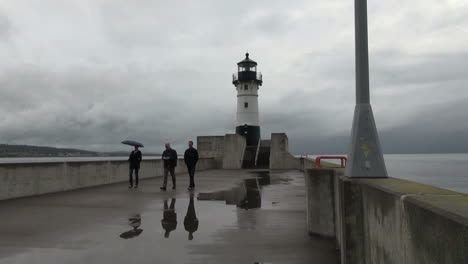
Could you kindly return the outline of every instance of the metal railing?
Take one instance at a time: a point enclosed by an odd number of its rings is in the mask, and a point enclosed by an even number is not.
[[[321,160],[326,159],[331,159],[338,160],[338,158],[341,162],[341,168],[345,168],[346,166],[347,161],[347,157],[343,156],[319,156],[315,158],[315,163],[314,167],[317,168],[323,168],[321,162]]]
[[[232,76],[233,82],[235,82],[239,80],[239,73],[234,73]],[[256,73],[256,80],[261,81],[262,81],[262,73]]]
[[[261,143],[261,140],[259,139],[257,148],[256,152],[254,165],[257,166],[259,152]]]

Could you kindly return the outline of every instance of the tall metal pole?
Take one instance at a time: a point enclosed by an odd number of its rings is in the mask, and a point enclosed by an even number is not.
[[[356,104],[370,104],[369,85],[369,70],[368,47],[368,39],[367,16],[367,0],[355,0],[355,50],[356,82]]]
[[[368,47],[367,12],[367,0],[355,0],[355,37],[356,83],[356,105],[354,115],[351,137],[351,143],[350,150],[348,154],[348,161],[345,172],[345,175],[349,177],[388,177],[380,144],[370,101],[369,86],[369,70]]]

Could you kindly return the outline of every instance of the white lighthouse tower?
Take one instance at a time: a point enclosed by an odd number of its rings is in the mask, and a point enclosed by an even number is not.
[[[247,146],[256,146],[260,139],[259,111],[258,106],[258,92],[259,88],[262,84],[262,77],[261,73],[257,73],[257,63],[249,58],[249,53],[246,53],[246,58],[238,63],[238,70],[237,74],[233,74],[233,84],[235,85],[237,92],[237,113],[236,134],[242,135],[246,137]]]

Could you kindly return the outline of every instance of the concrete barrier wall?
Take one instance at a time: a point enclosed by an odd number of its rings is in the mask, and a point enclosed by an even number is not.
[[[309,169],[313,169],[315,165],[315,159],[314,159],[307,157],[298,157],[300,158],[295,158],[299,160],[299,166],[297,169],[303,172]],[[338,164],[333,163],[329,162],[321,161],[321,164],[322,168],[327,169],[333,169],[335,172],[335,174],[340,176],[344,175],[345,168],[340,168],[340,165]]]
[[[341,249],[342,263],[363,263],[367,264],[380,263],[434,263],[468,263],[468,195],[413,182],[393,178],[383,179],[353,179],[342,176],[337,176],[335,170],[317,169],[306,171],[307,184],[312,186],[308,186],[308,197],[308,206],[317,210],[319,215],[314,215],[311,209],[308,215],[308,225],[313,234],[329,236],[330,225],[334,225],[337,242]],[[328,219],[333,210],[336,221],[329,221],[329,225],[320,219]],[[331,200],[333,200],[332,208],[328,208]]]
[[[76,189],[101,185],[128,181],[129,166],[127,161],[89,161],[87,162],[61,162],[37,163],[0,164],[0,200],[30,196]],[[143,160],[141,164],[140,179],[162,176],[163,174],[162,160]],[[218,168],[218,164],[214,158],[206,158],[200,159],[197,165],[197,170],[202,170]],[[176,168],[176,173],[186,173],[187,170],[183,159],[179,159],[178,165]]]
[[[215,160],[218,164],[217,166],[221,167],[224,155],[224,144],[225,136],[198,136],[197,139],[197,149],[199,153],[200,158],[214,158]]]
[[[314,167],[315,163],[313,159],[312,158],[302,157],[301,157],[296,159],[300,160],[299,161],[299,168],[296,168],[299,170],[304,172],[305,171],[309,169],[315,168]]]
[[[289,151],[288,142],[288,136],[284,133],[273,133],[271,136],[270,162],[270,169],[300,169],[301,165],[301,162],[299,158],[295,158]]]
[[[324,170],[316,169],[314,170],[308,170],[307,178],[305,176],[306,186],[307,208],[307,222],[308,232],[313,235],[317,235],[325,237],[335,237],[335,212],[334,208],[335,202],[335,197],[334,193],[335,191],[334,184],[335,178],[329,176],[329,170]]]
[[[236,134],[227,134],[224,138],[224,152],[223,161],[222,165],[223,169],[241,169],[245,151],[246,145],[246,140],[243,136]]]

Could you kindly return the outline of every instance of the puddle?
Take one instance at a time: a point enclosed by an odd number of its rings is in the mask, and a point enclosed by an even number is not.
[[[193,233],[197,231],[198,229],[199,224],[199,220],[197,218],[194,203],[194,198],[192,194],[190,197],[189,205],[187,211],[187,213],[184,219],[184,226],[185,230],[189,233],[188,238],[188,240],[193,240]]]
[[[255,171],[251,173],[256,177],[244,179],[236,186],[229,190],[225,190],[209,193],[199,193],[197,199],[200,201],[225,201],[227,205],[235,205],[239,208],[247,210],[252,209],[262,208],[262,187],[267,186],[271,184],[271,180],[269,171]]]
[[[155,237],[150,238],[169,242],[176,240],[181,241],[204,240],[217,230],[228,226],[241,229],[255,227],[256,223],[251,214],[241,213],[246,210],[263,209],[279,209],[288,205],[281,200],[278,188],[290,186],[290,179],[275,175],[271,176],[269,171],[253,171],[245,178],[241,180],[232,188],[213,192],[199,193],[195,197],[194,193],[188,193],[186,197],[165,198],[150,206],[144,210],[128,219],[128,224],[132,229],[121,233],[120,237],[124,239],[130,239],[140,236],[143,232],[143,239],[151,234],[160,233]],[[145,217],[145,234],[140,227]],[[236,206],[237,210],[233,210],[232,206]]]
[[[260,186],[264,186],[269,185],[271,184],[271,180],[270,173],[269,171],[254,171],[256,172],[252,172],[252,174],[256,174],[257,175],[257,179]]]
[[[139,213],[128,219],[129,223],[129,227],[130,225],[132,228],[132,229],[121,234],[120,235],[121,238],[126,239],[130,239],[139,236],[143,231],[143,230],[139,228],[141,224],[141,215],[140,217]]]
[[[165,238],[169,238],[170,234],[170,232],[174,231],[177,227],[177,215],[175,211],[175,207],[176,199],[172,198],[170,202],[170,206],[168,206],[168,200],[164,200],[164,206],[163,219],[161,220],[161,224],[165,232],[164,236]]]
[[[158,214],[154,212],[143,211],[146,219],[147,217],[146,226],[151,230],[148,232],[152,232],[156,229],[162,230],[164,239],[172,239],[172,235],[178,228],[181,229],[178,220],[178,214],[176,209],[177,207],[188,208],[185,214],[185,218],[183,215],[183,228],[187,233],[187,240],[194,240],[194,233],[198,231],[199,221],[196,213],[194,196],[193,193],[189,195],[189,199],[183,199],[172,198],[163,200],[161,207],[162,214]],[[128,218],[128,224],[132,229],[128,231],[121,233],[120,237],[124,239],[130,239],[138,236],[144,231],[140,227],[142,224],[142,217],[140,214],[136,214]],[[155,215],[160,215],[159,221],[154,221]],[[160,227],[155,226],[156,222],[160,222]],[[180,239],[178,237],[174,239]]]
[[[202,221],[209,220],[201,225],[213,227],[212,216],[217,215],[218,219],[222,219],[221,215],[230,216],[229,218],[238,222],[240,216],[234,211],[226,205],[234,205],[238,208],[246,210],[262,208],[269,208],[279,202],[269,202],[262,199],[262,189],[272,183],[269,171],[255,171],[251,173],[252,177],[246,178],[242,180],[233,188],[209,193],[199,193],[196,198],[193,193],[187,194],[188,198],[167,198],[158,204],[152,205],[150,211],[145,210],[141,212],[147,220],[145,220],[148,232],[152,233],[157,229],[161,230],[164,240],[180,239],[180,234],[178,230],[185,229],[186,234],[184,239],[189,241],[194,240],[194,234],[198,231],[201,220],[197,217],[196,206],[196,201],[198,209],[202,209]],[[120,237],[127,240],[138,237],[143,233],[142,224],[142,214],[135,214],[128,218],[128,225],[131,229],[120,234]],[[205,204],[206,201],[223,201],[225,205],[208,203]],[[156,222],[160,222],[160,228],[155,226]],[[156,215],[154,210],[161,210]],[[181,225],[181,219],[183,219],[183,229]],[[281,179],[277,179],[277,183],[281,182]],[[177,230],[177,236],[173,236]],[[228,223],[229,221],[224,222],[224,224]],[[180,211],[181,207],[183,211]],[[187,208],[185,212],[184,208]]]

